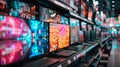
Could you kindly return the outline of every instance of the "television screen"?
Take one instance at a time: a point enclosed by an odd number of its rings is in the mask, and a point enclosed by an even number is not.
[[[69,46],[69,35],[70,37],[69,30],[69,25],[58,24],[50,23],[50,33],[49,31],[50,35],[49,37],[50,37],[49,41],[50,39],[50,44],[49,42],[50,48],[50,52],[55,50],[63,48]]]
[[[91,31],[92,30],[92,26],[90,25],[88,25],[88,30]]]
[[[80,8],[81,12],[80,10],[81,13],[79,14],[83,17],[86,17],[87,15],[87,8],[86,3],[82,0],[80,1],[81,5],[81,10]]]
[[[12,39],[21,38],[27,36],[27,35],[29,32],[29,27],[28,26],[23,19],[12,17],[8,16],[4,16],[0,15],[0,39]]]
[[[83,31],[86,31],[87,30],[87,26],[85,22],[81,22],[81,27]]]
[[[29,19],[36,19],[35,15],[39,13],[36,11],[36,5],[30,4],[31,3],[22,2],[19,0],[10,0],[10,6],[9,4],[10,8],[10,12],[9,15],[12,16],[24,18]]]
[[[30,58],[36,56],[43,54],[47,52],[49,47],[48,46],[48,23],[38,21],[34,20],[26,20],[29,27],[31,31],[32,43],[30,47],[29,56]]]
[[[79,42],[80,38],[79,37],[80,26],[79,28],[80,24],[79,26],[79,20],[71,18],[70,19],[70,24],[71,36],[71,44],[73,44],[77,42]]]
[[[92,19],[93,13],[92,8],[89,7],[88,14],[88,20],[92,21]]]
[[[8,6],[9,0],[0,0],[0,14],[4,15],[8,15],[9,11],[9,4]]]
[[[68,24],[68,18],[67,18],[63,16],[61,16],[60,19],[60,23],[63,24]]]
[[[80,43],[84,42],[84,31],[79,31],[80,40],[79,41]]]

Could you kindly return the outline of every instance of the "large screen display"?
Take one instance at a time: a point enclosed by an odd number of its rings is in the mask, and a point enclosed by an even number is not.
[[[1,65],[12,64],[12,63],[26,59],[27,58],[23,58],[27,55],[28,58],[33,58],[31,57],[39,56],[43,54],[48,52],[49,48],[48,41],[48,23],[46,23],[34,20],[26,20],[12,17],[8,16],[0,16],[0,56],[1,54],[0,59],[0,63]]]
[[[9,39],[18,38],[24,36],[26,36],[28,34],[29,30],[29,28],[23,19],[21,19],[13,17],[7,16],[2,16],[1,14],[0,19],[0,39]]]
[[[69,25],[65,25],[59,24],[50,23],[50,33],[49,31],[50,35],[49,38],[50,36],[50,44],[49,42],[50,48],[50,52],[55,50],[69,46],[69,35],[70,37],[69,30]]]
[[[79,37],[80,26],[79,28],[80,24],[79,26],[79,20],[71,18],[70,19],[70,24],[71,36],[71,44],[73,44],[77,42],[79,42],[80,38]]]
[[[44,54],[46,50],[47,52],[49,47],[48,46],[48,23],[46,23],[34,20],[27,20],[27,23],[31,31],[31,36],[32,34],[31,38],[32,36],[32,43],[30,47],[29,56],[30,57],[32,57],[43,54]]]

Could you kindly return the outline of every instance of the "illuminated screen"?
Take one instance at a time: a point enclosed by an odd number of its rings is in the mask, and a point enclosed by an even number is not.
[[[23,44],[25,43],[20,41],[14,40],[7,40],[3,41],[0,41],[0,56],[1,54],[0,59],[0,64],[2,65],[11,64],[11,63],[19,61],[24,59],[25,55],[26,56],[29,49],[29,46],[27,44]]]
[[[9,11],[8,10],[9,6],[8,5],[8,1],[6,0],[0,0],[0,14],[4,15],[8,15]]]
[[[83,31],[86,31],[87,29],[86,23],[85,22],[81,22],[81,27]]]
[[[28,27],[23,19],[16,18],[8,16],[0,16],[0,39],[10,39],[22,37],[27,35],[29,31],[29,27]]]
[[[91,8],[89,8],[88,13],[88,20],[92,21],[92,19],[93,13]]]
[[[11,16],[24,18],[31,19],[35,19],[36,18],[35,15],[39,13],[36,11],[36,6],[32,4],[24,2],[21,2],[21,0],[10,0],[9,3],[10,1],[9,5],[11,8],[10,7],[10,11],[9,15]]]
[[[79,20],[74,19],[70,18],[70,22],[71,34],[71,44],[78,42],[79,42],[80,38],[79,37],[79,33],[80,29],[79,24]]]
[[[79,31],[80,41],[79,40],[80,44],[82,42],[84,42],[84,31]]]
[[[88,30],[91,31],[92,30],[92,26],[90,25],[88,25]]]
[[[60,15],[60,14],[55,11],[45,7],[40,6],[39,10],[40,12],[39,11],[40,15],[40,20],[45,22],[54,23],[67,24],[68,24],[68,18],[65,17]]]
[[[49,49],[48,44],[48,23],[44,23],[39,21],[33,20],[26,20],[12,17],[8,16],[0,16],[0,56],[1,54],[0,59],[0,64],[3,65],[9,64],[22,60],[26,59],[23,57],[26,56],[26,55],[30,57],[30,58],[36,56],[43,54],[47,52],[48,52],[48,47]]]
[[[55,50],[69,46],[69,25],[65,25],[59,24],[50,23],[50,44],[49,42],[50,48],[50,52]]]
[[[86,7],[86,3],[82,0],[81,1],[81,16],[86,17],[87,13]]]
[[[27,20],[27,23],[30,28],[31,32],[32,37],[31,35],[32,39],[32,43],[30,47],[29,56],[29,57],[33,57],[39,55],[46,53],[44,52],[48,50],[48,23],[46,23],[34,20]]]

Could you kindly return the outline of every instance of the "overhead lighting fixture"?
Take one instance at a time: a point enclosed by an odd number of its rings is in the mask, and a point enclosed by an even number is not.
[[[113,0],[112,3],[115,3],[115,1]]]
[[[112,10],[115,10],[113,7]]]
[[[115,5],[112,5],[112,7],[115,7]]]

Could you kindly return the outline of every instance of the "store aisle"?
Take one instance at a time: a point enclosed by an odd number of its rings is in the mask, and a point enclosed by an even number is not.
[[[108,67],[120,67],[120,39],[119,41],[117,40],[113,40],[112,44],[112,48],[110,57],[108,63]]]

